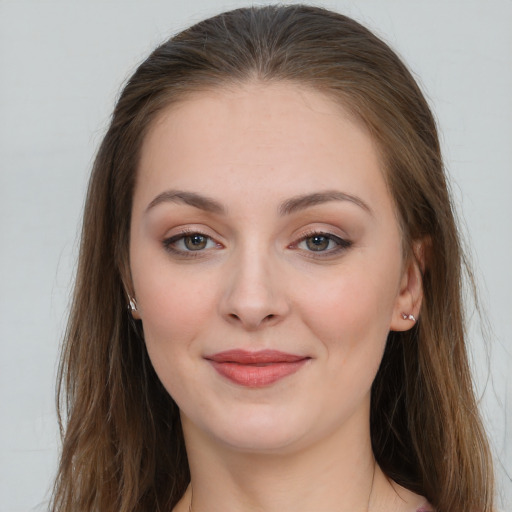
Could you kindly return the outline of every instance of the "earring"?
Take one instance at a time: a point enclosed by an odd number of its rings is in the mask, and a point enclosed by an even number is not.
[[[132,311],[132,312],[137,311],[137,304],[135,298],[129,297],[129,302],[128,309]]]
[[[402,313],[402,315],[401,315],[404,320],[410,320],[414,322],[416,321],[416,318],[411,314]]]

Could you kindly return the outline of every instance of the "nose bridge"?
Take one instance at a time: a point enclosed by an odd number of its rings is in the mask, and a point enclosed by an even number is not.
[[[278,271],[276,259],[270,250],[253,240],[252,243],[245,244],[234,251],[230,262],[222,304],[223,313],[228,320],[240,323],[247,329],[256,329],[265,323],[275,323],[285,315],[287,308],[286,298],[282,284],[277,277]]]

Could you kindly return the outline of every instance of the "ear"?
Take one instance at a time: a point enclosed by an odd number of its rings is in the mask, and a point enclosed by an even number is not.
[[[396,299],[391,323],[390,330],[395,331],[406,331],[413,327],[417,321],[419,317],[423,296],[423,275],[426,263],[426,251],[428,244],[427,239],[413,242],[412,252],[404,266],[400,284],[399,292]]]

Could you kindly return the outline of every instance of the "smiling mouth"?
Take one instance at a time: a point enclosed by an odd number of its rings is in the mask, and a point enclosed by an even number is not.
[[[247,387],[255,388],[268,386],[286,377],[295,373],[299,370],[311,359],[310,357],[286,353],[274,350],[265,350],[254,352],[242,350],[230,350],[205,357],[219,374],[236,384]]]

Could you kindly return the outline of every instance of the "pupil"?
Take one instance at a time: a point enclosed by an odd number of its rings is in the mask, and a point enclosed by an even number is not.
[[[185,240],[185,244],[188,249],[193,250],[198,250],[202,249],[206,246],[207,240],[205,239],[207,238],[202,235],[196,234],[198,235],[191,235],[186,237]]]
[[[308,248],[314,251],[320,251],[324,250],[328,247],[329,241],[328,237],[322,236],[315,236],[308,238],[306,243],[307,243]]]

